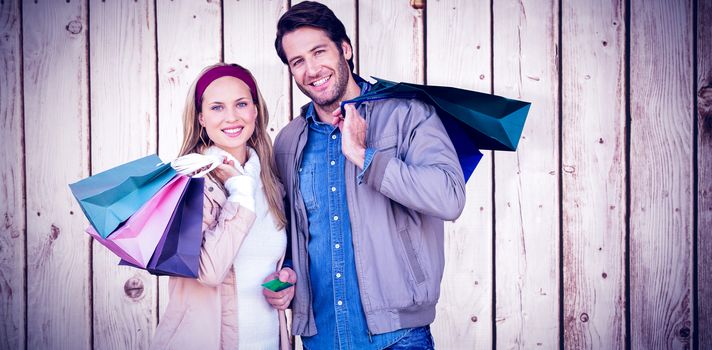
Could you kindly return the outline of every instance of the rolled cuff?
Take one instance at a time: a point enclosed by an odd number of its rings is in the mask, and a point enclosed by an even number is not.
[[[366,148],[365,153],[364,166],[362,170],[357,176],[358,184],[364,183],[363,179],[372,162],[374,155],[378,151],[372,148]]]

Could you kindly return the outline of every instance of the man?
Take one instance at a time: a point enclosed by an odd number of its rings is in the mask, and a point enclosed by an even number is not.
[[[369,349],[434,348],[429,326],[434,319],[444,265],[443,220],[455,220],[463,210],[465,199],[465,183],[456,153],[440,120],[432,107],[416,100],[388,99],[345,105],[345,116],[340,113],[340,104],[366,92],[371,86],[353,73],[353,50],[343,25],[327,6],[312,2],[303,2],[289,9],[279,20],[275,44],[278,55],[288,67],[298,87],[313,101],[302,108],[301,113],[280,132],[275,141],[275,156],[278,173],[286,190],[286,206],[291,249],[291,263],[296,274],[296,288],[292,288],[293,334],[302,336],[303,345],[309,349]],[[286,298],[267,299],[276,306],[283,307]]]

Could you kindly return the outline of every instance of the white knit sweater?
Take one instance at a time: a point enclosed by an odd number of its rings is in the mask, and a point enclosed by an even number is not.
[[[279,349],[279,326],[277,310],[268,304],[262,293],[262,284],[265,277],[276,271],[276,267],[286,248],[286,233],[284,229],[276,229],[275,219],[269,209],[261,179],[257,179],[257,189],[255,195],[255,206],[256,220],[242,244],[234,262],[236,280],[238,320],[238,329],[239,349]],[[258,156],[253,151],[249,157]]]

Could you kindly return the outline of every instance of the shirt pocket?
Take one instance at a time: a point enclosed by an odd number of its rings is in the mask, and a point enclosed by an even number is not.
[[[300,168],[299,173],[299,185],[302,196],[306,209],[310,211],[318,209],[316,194],[315,172],[315,168],[314,164],[305,164]]]

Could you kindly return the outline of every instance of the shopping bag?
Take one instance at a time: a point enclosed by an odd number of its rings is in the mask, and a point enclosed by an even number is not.
[[[135,213],[124,223],[106,238],[101,237],[92,225],[85,230],[96,240],[120,257],[130,262],[137,267],[146,267],[150,260],[166,229],[169,225],[174,212],[185,192],[189,181],[188,177],[180,175],[175,177],[152,197]]]
[[[101,237],[105,238],[140,208],[177,174],[168,163],[164,163],[155,155],[150,155],[121,165],[68,185],[90,223]]]
[[[190,178],[186,190],[175,209],[168,225],[163,233],[149,262],[145,269],[155,275],[164,275],[197,278],[199,266],[200,252],[202,241],[203,198],[204,178]],[[128,259],[122,259],[119,264],[143,268]]]
[[[481,157],[479,150],[494,150],[515,151],[519,141],[530,106],[529,102],[520,101],[474,91],[451,87],[414,84],[401,82],[397,83],[373,77],[377,81],[368,92],[353,99],[342,102],[341,107],[344,115],[343,105],[347,103],[360,103],[366,101],[388,98],[416,98],[435,107],[458,154],[459,159],[467,180],[475,168]]]

